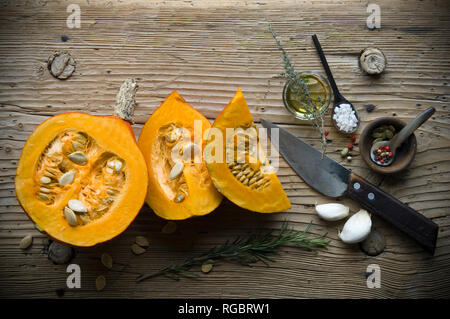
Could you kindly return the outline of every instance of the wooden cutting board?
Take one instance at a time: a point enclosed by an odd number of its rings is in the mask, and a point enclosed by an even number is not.
[[[377,1],[381,10],[381,29],[369,30],[366,25],[367,3],[358,1],[218,1],[70,1],[80,5],[81,28],[67,28],[67,2],[33,1],[1,1],[0,18],[0,297],[56,297],[56,289],[65,289],[64,298],[127,297],[163,298],[298,297],[357,298],[450,297],[450,144],[449,89],[450,73],[450,13],[448,1]],[[343,162],[346,166],[439,224],[440,232],[435,256],[431,257],[411,240],[378,218],[373,216],[374,227],[385,235],[387,243],[386,252],[376,257],[368,257],[355,245],[345,245],[336,237],[344,222],[325,223],[314,213],[314,204],[330,201],[307,186],[281,158],[278,174],[292,204],[292,209],[286,213],[263,215],[242,210],[226,200],[210,215],[177,223],[178,229],[172,236],[160,233],[165,221],[159,218],[146,206],[126,232],[110,242],[91,248],[78,248],[74,263],[81,265],[81,289],[67,289],[66,265],[53,265],[46,257],[47,238],[36,230],[16,200],[13,184],[17,162],[26,139],[35,127],[50,116],[63,112],[76,111],[102,115],[111,113],[117,91],[125,78],[134,77],[139,81],[135,133],[139,134],[142,125],[155,108],[174,90],[212,121],[232,97],[237,88],[241,86],[256,121],[262,117],[279,124],[318,147],[318,135],[308,124],[292,118],[284,108],[281,95],[283,85],[281,56],[267,28],[270,21],[299,71],[309,70],[324,73],[311,39],[312,33],[318,35],[341,92],[357,107],[362,121],[360,132],[370,121],[382,116],[396,116],[407,122],[428,106],[436,107],[436,114],[416,132],[418,147],[416,158],[408,170],[396,177],[383,177],[371,172],[360,158],[357,146],[351,163]],[[178,282],[162,277],[135,284],[137,274],[155,271],[169,262],[175,262],[257,228],[277,229],[286,218],[295,229],[302,230],[313,221],[312,233],[327,233],[331,241],[329,249],[310,252],[285,246],[270,268],[258,263],[252,268],[226,263],[216,266],[211,272],[196,279],[183,279]],[[369,45],[381,48],[389,60],[386,72],[380,78],[364,75],[357,64],[360,51]],[[52,78],[47,69],[46,60],[54,50],[68,50],[77,62],[75,73],[65,81]],[[338,152],[351,141],[335,132],[327,115],[326,127],[329,131],[328,155],[342,163]],[[378,264],[381,272],[381,288],[368,289],[366,281],[367,266]],[[139,257],[132,254],[130,247],[137,235],[146,236],[152,242],[147,252]],[[102,252],[110,253],[116,264],[109,272],[100,262]],[[19,248],[19,242],[27,233],[34,236],[33,246],[25,252]],[[95,278],[100,275],[106,276],[107,286],[102,292],[95,291]],[[343,199],[353,213],[359,209],[358,204],[348,199]],[[376,106],[374,112],[365,111],[368,104]]]

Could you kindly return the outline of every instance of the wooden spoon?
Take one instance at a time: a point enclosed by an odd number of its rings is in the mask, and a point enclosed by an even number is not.
[[[381,166],[386,166],[390,165],[394,161],[396,149],[419,127],[427,120],[428,120],[435,111],[435,107],[430,107],[424,111],[411,121],[398,133],[390,140],[384,141],[380,141],[373,144],[370,151],[370,154],[372,161]],[[389,146],[389,151],[392,152],[392,156],[385,159],[381,162],[376,159],[375,152],[376,148],[381,148],[381,146]]]

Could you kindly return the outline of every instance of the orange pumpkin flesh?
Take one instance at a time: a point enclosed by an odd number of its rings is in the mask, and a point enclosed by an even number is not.
[[[249,109],[242,92],[239,88],[233,99],[219,115],[213,124],[207,143],[206,160],[208,170],[216,188],[226,197],[240,207],[257,212],[265,213],[280,212],[289,209],[291,205],[275,173],[270,167],[261,149],[258,134]],[[248,132],[251,137],[253,133],[254,142],[259,150],[259,157],[252,156],[248,149],[242,148],[243,160],[237,161],[236,151],[237,139],[236,134],[227,137],[227,129],[233,129],[239,136],[240,132]],[[223,146],[222,152],[224,159],[220,160],[214,157],[215,153],[214,148]],[[215,140],[214,128],[220,130],[223,141],[218,144]]]
[[[123,232],[136,216],[144,203],[147,187],[147,172],[144,159],[136,143],[130,125],[121,119],[113,116],[109,117],[95,116],[82,113],[66,113],[51,117],[36,128],[25,143],[18,166],[15,181],[16,194],[21,205],[33,221],[50,236],[59,241],[76,246],[91,246],[109,240]],[[71,226],[63,211],[71,199],[79,200],[88,211],[84,213],[75,213],[77,225]],[[87,160],[83,163],[83,153]]]
[[[222,197],[215,188],[209,176],[202,154],[205,144],[203,133],[212,126],[207,119],[186,102],[175,90],[150,117],[145,124],[139,137],[138,142],[148,167],[148,191],[146,201],[158,216],[170,220],[181,220],[210,213],[220,204]],[[194,135],[195,121],[202,126],[199,135],[202,141],[194,141]],[[182,171],[176,177],[171,178],[171,173],[177,163],[181,163]],[[182,152],[189,148],[192,154],[196,153],[196,157],[184,157]],[[172,156],[173,151],[177,149],[180,159]]]

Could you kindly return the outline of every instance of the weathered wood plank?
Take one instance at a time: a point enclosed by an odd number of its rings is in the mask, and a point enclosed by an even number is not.
[[[256,121],[262,117],[277,123],[316,146],[318,141],[316,132],[306,123],[294,119],[285,111],[281,97],[284,80],[278,75],[282,70],[281,57],[267,29],[267,22],[272,23],[298,70],[311,70],[324,73],[309,36],[318,34],[341,91],[360,111],[363,127],[373,119],[383,116],[397,116],[406,122],[428,106],[436,107],[436,114],[417,131],[418,152],[410,168],[396,177],[383,177],[371,172],[361,160],[357,150],[351,164],[342,160],[338,153],[349,141],[335,132],[327,116],[326,127],[330,130],[328,154],[439,224],[440,233],[435,257],[431,258],[410,240],[378,218],[373,216],[374,226],[386,235],[387,247],[383,254],[375,258],[366,256],[356,247],[343,244],[336,236],[343,223],[325,223],[315,215],[313,205],[330,201],[306,185],[281,158],[278,174],[293,206],[289,213],[262,215],[241,210],[226,200],[210,215],[177,223],[178,231],[170,236],[159,233],[165,221],[155,216],[146,205],[133,224],[118,238],[93,248],[78,249],[74,262],[82,267],[82,289],[66,290],[65,297],[198,297],[333,297],[383,298],[388,297],[446,297],[450,296],[450,175],[450,115],[449,110],[450,44],[446,40],[450,34],[450,13],[448,1],[378,1],[382,11],[382,28],[373,32],[366,28],[366,5],[358,1],[329,2],[284,0],[275,2],[253,1],[80,1],[82,24],[81,29],[67,29],[66,3],[39,1],[2,2],[0,19],[0,297],[55,297],[55,289],[64,288],[67,274],[64,266],[53,265],[45,256],[46,236],[39,233],[18,204],[14,192],[15,169],[24,143],[34,128],[49,116],[68,111],[79,111],[102,115],[110,114],[117,90],[124,79],[131,76],[139,79],[135,132],[137,137],[147,118],[172,90],[177,90],[188,101],[212,121],[230,100],[238,86],[242,88]],[[277,262],[269,268],[262,265],[249,268],[231,264],[220,265],[198,279],[175,282],[167,278],[157,278],[138,284],[134,283],[137,274],[151,272],[171,261],[177,261],[256,228],[277,229],[284,219],[290,219],[296,229],[304,229],[311,220],[314,234],[329,233],[330,249],[311,253],[285,246]],[[357,63],[358,53],[368,45],[382,48],[388,59],[388,68],[382,76],[375,78],[362,74]],[[69,50],[78,62],[74,75],[66,81],[55,80],[47,71],[45,61],[54,50]],[[382,288],[367,289],[365,268],[372,263],[380,265],[382,272]],[[152,241],[149,251],[142,256],[133,256],[130,246],[136,235],[145,235]],[[112,271],[106,271],[98,260],[102,252],[110,252],[116,263]],[[19,240],[29,232],[35,236],[33,246],[25,253],[18,248]],[[95,292],[95,277],[105,273],[108,287],[101,293]],[[358,204],[348,199],[341,199],[354,212],[359,209]],[[377,108],[371,113],[364,111],[367,104],[374,104]],[[67,42],[60,41],[63,34],[70,38]]]

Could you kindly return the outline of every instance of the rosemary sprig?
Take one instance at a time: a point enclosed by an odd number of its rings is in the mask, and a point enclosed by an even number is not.
[[[195,266],[200,266],[206,262],[215,264],[221,261],[236,262],[240,264],[249,266],[260,261],[269,266],[269,262],[276,262],[270,255],[276,253],[279,247],[286,244],[292,244],[298,247],[312,251],[317,248],[323,247],[327,247],[329,240],[325,240],[326,234],[319,236],[311,236],[309,232],[312,222],[307,227],[303,232],[288,228],[288,221],[284,221],[277,235],[273,235],[272,230],[262,235],[258,232],[253,233],[246,238],[237,238],[232,242],[228,241],[224,244],[216,246],[205,252],[195,257],[189,257],[179,264],[171,263],[154,273],[141,275],[135,280],[138,282],[151,278],[163,275],[179,281],[180,276],[189,277],[194,277],[198,275],[190,270]]]
[[[294,66],[291,62],[289,57],[278,39],[276,34],[273,30],[272,26],[269,22],[268,27],[276,43],[279,50],[281,51],[285,72],[280,74],[291,83],[290,88],[295,93],[293,96],[301,106],[302,105],[309,120],[313,126],[320,134],[321,140],[322,158],[326,151],[327,143],[324,128],[324,115],[313,101],[310,95],[308,87],[304,81],[295,70]],[[319,97],[319,103],[323,102]]]

